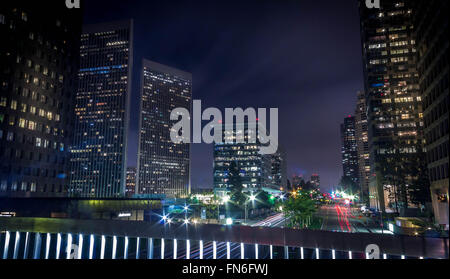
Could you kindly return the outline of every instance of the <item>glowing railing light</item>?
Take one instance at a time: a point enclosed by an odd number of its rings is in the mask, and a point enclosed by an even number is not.
[[[190,259],[190,240],[186,240],[186,259]]]
[[[315,249],[316,255],[316,259],[320,259],[319,249],[317,248]]]
[[[59,232],[57,235],[57,240],[56,255],[56,259],[59,259],[60,255],[61,241],[61,235]]]
[[[46,244],[45,255],[45,259],[48,259],[49,258],[49,254],[51,239],[51,234],[49,233],[47,233],[46,238]]]
[[[227,255],[227,259],[230,259],[230,242],[228,242],[226,243]]]
[[[259,249],[258,244],[255,244],[255,259],[259,259]]]
[[[332,259],[336,259],[335,251],[333,248],[332,253]]]
[[[128,251],[129,241],[127,236],[125,236],[124,241],[124,259],[128,259]]]
[[[115,236],[113,236],[113,240],[112,253],[112,259],[116,259],[117,242],[117,237]]]
[[[245,259],[244,250],[244,243],[242,243],[240,244],[241,252],[241,259]]]
[[[93,259],[93,255],[94,243],[94,235],[91,234],[90,236],[89,251],[89,259]]]
[[[199,246],[200,250],[199,248],[200,252],[199,251],[200,255],[199,253],[199,259],[203,259],[203,242],[204,241],[200,240],[199,244],[200,248]]]
[[[67,236],[66,253],[66,259],[70,259],[71,254],[72,242],[72,234],[69,233]]]
[[[104,235],[102,235],[101,238],[101,250],[100,259],[104,259],[105,249],[105,244],[106,240]]]
[[[348,251],[349,259],[352,259],[352,252],[350,250],[349,253]]]
[[[13,259],[17,259],[18,254],[18,250],[20,241],[20,232],[17,231],[16,234],[14,249],[13,255]]]
[[[177,259],[177,239],[174,239],[173,242],[173,259]]]
[[[217,257],[217,245],[216,241],[213,241],[213,259],[216,259]]]
[[[164,259],[165,249],[165,243],[164,239],[161,239],[161,257],[159,258]]]
[[[81,234],[79,234],[78,247],[78,252],[77,259],[82,259],[82,255],[83,243],[83,235]]]
[[[10,232],[8,231],[6,231],[5,240],[5,244],[3,254],[3,259],[7,259],[8,252],[9,248],[10,234]]]

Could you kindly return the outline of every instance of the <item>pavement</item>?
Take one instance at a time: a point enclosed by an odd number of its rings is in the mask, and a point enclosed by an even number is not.
[[[316,214],[323,219],[321,230],[334,231],[341,232],[345,232],[374,233],[381,233],[381,229],[377,223],[372,218],[364,216],[360,213],[358,209],[352,208],[348,206],[336,204],[337,205],[330,205],[322,206]],[[384,233],[391,233],[388,231],[384,230]]]

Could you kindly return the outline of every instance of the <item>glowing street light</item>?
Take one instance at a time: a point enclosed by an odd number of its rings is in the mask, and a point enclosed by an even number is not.
[[[252,202],[256,200],[256,196],[255,195],[251,195],[249,198],[251,202],[252,200]]]
[[[167,223],[171,224],[172,223],[172,219],[170,218],[168,218],[167,221]]]
[[[223,203],[227,203],[230,199],[228,196],[224,196],[222,199]]]
[[[226,221],[226,225],[232,225],[233,223],[233,222],[232,218],[227,218]]]
[[[185,219],[184,222],[184,224],[187,224],[185,225],[189,224],[189,219]]]

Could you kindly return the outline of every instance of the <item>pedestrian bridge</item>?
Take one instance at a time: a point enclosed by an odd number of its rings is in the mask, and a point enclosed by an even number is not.
[[[45,218],[0,218],[0,256],[4,259],[363,259],[367,258],[396,259],[429,259],[448,258],[448,239],[359,233],[350,233],[265,227],[229,226],[205,224],[164,224],[134,221],[89,220]]]

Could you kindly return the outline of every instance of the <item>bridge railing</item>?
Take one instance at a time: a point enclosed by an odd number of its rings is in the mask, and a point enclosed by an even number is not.
[[[341,251],[366,254],[368,245],[379,247],[380,254],[402,257],[425,258],[448,258],[448,239],[430,238],[382,234],[350,233],[310,230],[298,230],[282,228],[235,226],[227,226],[207,224],[166,224],[132,221],[90,220],[43,218],[0,218],[0,232],[8,232],[10,240],[15,232],[41,233],[39,234],[88,235],[107,237],[118,237],[130,239],[147,239],[188,240],[193,242],[236,243],[243,245],[249,245],[275,247],[328,250],[329,251]],[[0,249],[5,250],[6,234],[0,241],[2,245]]]

